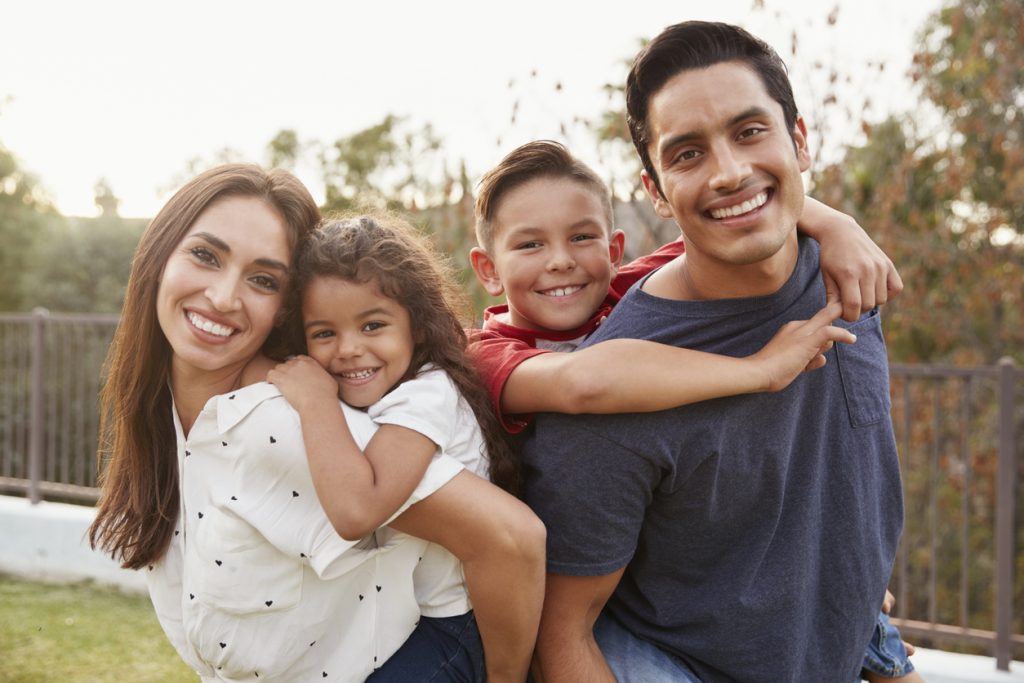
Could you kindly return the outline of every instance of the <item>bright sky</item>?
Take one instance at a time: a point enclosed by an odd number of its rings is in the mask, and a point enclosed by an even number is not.
[[[942,0],[840,0],[837,26],[827,27],[824,17],[834,5],[813,0],[764,0],[764,10],[753,10],[754,0],[646,0],[642,2],[531,0],[504,3],[454,0],[414,1],[334,1],[182,0],[155,2],[140,0],[0,0],[0,140],[41,182],[62,214],[94,216],[93,187],[103,177],[121,200],[122,216],[153,216],[192,158],[214,159],[217,151],[229,146],[251,161],[265,162],[265,145],[282,127],[295,129],[302,140],[332,141],[380,121],[388,113],[409,117],[414,124],[431,123],[442,138],[453,167],[463,158],[474,179],[516,145],[537,137],[561,138],[558,127],[576,117],[596,117],[607,101],[601,86],[624,81],[624,61],[635,55],[640,39],[653,37],[666,25],[690,18],[736,22],[771,43],[788,62],[799,103],[812,87],[809,59],[848,68],[870,60],[887,62],[885,73],[859,79],[858,91],[871,91],[874,112],[902,111],[911,106],[905,75],[923,20],[940,6]],[[578,133],[565,140],[581,157],[593,161],[590,138]],[[301,167],[298,171],[320,199],[315,170]],[[788,53],[793,32],[798,33],[799,61]],[[516,126],[509,124],[513,105],[520,100]]]

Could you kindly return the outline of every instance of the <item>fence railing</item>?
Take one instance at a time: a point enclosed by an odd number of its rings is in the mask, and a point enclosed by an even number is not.
[[[1014,566],[1024,567],[1024,548],[1015,549],[1015,542],[1024,530],[1016,515],[1024,437],[1021,386],[1024,372],[1007,358],[994,367],[963,368],[892,365],[893,420],[901,455],[906,508],[905,527],[893,577],[899,626],[908,637],[992,648],[999,668],[1006,671],[1014,652],[1024,653],[1024,631],[1013,607],[1022,603],[1024,581],[1014,582]]]
[[[993,367],[959,368],[917,365],[892,365],[893,420],[903,466],[906,518],[905,529],[893,576],[893,592],[897,595],[896,621],[911,640],[981,647],[993,653],[999,669],[1007,669],[1014,653],[1024,653],[1024,616],[1014,606],[1024,604],[1024,580],[1014,580],[1014,567],[1024,567],[1024,528],[1017,507],[1024,438],[1024,371],[1008,359]],[[0,490],[25,494],[34,501],[45,498],[95,502],[98,398],[102,366],[118,317],[109,315],[57,315],[39,309],[31,314],[0,315]]]
[[[96,461],[98,414],[98,396],[103,362],[118,319],[116,315],[51,314],[41,308],[32,313],[0,315],[0,489],[25,493],[35,502],[45,497],[87,502],[97,500]]]

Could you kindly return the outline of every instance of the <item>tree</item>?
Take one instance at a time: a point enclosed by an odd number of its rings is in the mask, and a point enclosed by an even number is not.
[[[35,177],[21,169],[15,155],[0,143],[0,242],[3,246],[0,250],[0,311],[13,311],[26,310],[31,307],[24,295],[23,277],[26,272],[29,255],[46,226],[54,221],[59,220],[59,216],[44,193]]]
[[[350,210],[361,205],[400,208],[410,211],[446,203],[455,183],[447,170],[441,151],[441,140],[428,123],[418,128],[409,126],[404,119],[388,114],[382,121],[355,133],[338,139],[320,149],[319,158],[325,190],[325,210]]]
[[[1020,283],[1024,273],[1024,245],[1020,228],[1024,213],[1024,155],[1019,148],[1024,90],[1018,75],[1024,63],[1019,40],[1024,27],[1024,4],[965,0],[942,9],[927,25],[912,70],[924,96],[941,113],[939,130],[920,129],[919,116],[901,115],[867,128],[867,143],[848,149],[844,159],[815,176],[815,192],[825,201],[858,217],[901,268],[908,291],[888,308],[887,334],[893,358],[905,362],[993,363],[1006,354],[1024,358],[1024,297]]]
[[[944,8],[926,26],[922,49],[915,55],[912,75],[921,85],[925,96],[943,112],[950,135],[950,148],[957,152],[954,162],[959,177],[968,179],[963,200],[974,203],[978,212],[987,214],[976,225],[998,241],[1012,240],[1024,234],[1024,104],[1024,49],[1024,3],[1001,0],[964,0]]]

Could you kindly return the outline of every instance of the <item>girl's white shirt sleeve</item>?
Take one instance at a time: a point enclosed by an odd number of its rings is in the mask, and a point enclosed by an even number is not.
[[[368,409],[369,416],[378,424],[393,424],[419,432],[435,443],[438,447],[431,464],[431,468],[448,458],[453,459],[470,471],[486,480],[489,462],[482,433],[473,411],[445,372],[431,365],[425,365],[416,377],[401,384]],[[469,598],[461,562],[441,546],[430,544],[425,550],[414,576],[416,593],[423,615],[434,617],[445,617],[463,614],[472,608]],[[416,493],[391,519],[419,499]]]

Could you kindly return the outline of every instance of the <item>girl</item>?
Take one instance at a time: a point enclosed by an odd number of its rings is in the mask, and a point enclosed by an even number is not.
[[[467,340],[457,313],[458,291],[442,260],[412,227],[391,214],[330,221],[313,234],[298,256],[296,292],[301,298],[302,325],[309,356],[293,358],[267,375],[299,412],[306,449],[317,492],[330,519],[343,538],[358,538],[386,522],[399,512],[433,459],[444,453],[513,493],[518,489],[518,462],[507,443],[466,351]],[[462,675],[471,680],[483,680],[482,658],[459,561],[441,547],[431,545],[416,571],[416,591],[424,615],[404,652],[417,642],[449,642],[450,654],[429,667],[443,671],[444,680]],[[488,680],[524,681],[533,647],[543,585],[543,567],[534,578],[538,600],[510,600],[509,567],[479,568],[465,564],[465,577],[474,601],[484,648]],[[356,443],[336,397],[350,406],[365,410],[380,428],[364,448]],[[428,666],[421,660],[408,665],[400,654],[371,679],[405,681]],[[467,501],[465,514],[490,514],[474,511]]]
[[[144,569],[158,618],[182,658],[206,680],[364,680],[405,642],[420,615],[411,578],[427,542],[405,536],[372,534],[357,543],[339,538],[316,499],[294,411],[265,379],[281,341],[282,304],[289,285],[292,254],[320,218],[309,192],[290,173],[229,164],[203,173],[181,188],[148,226],[135,255],[120,324],[111,347],[101,405],[103,493],[89,539],[131,568]],[[454,459],[443,455],[431,461],[411,500],[425,500],[396,522],[441,544],[460,526],[468,537],[497,531],[505,522],[522,529],[521,503],[468,472]],[[500,540],[476,551],[515,563],[523,548]],[[367,442],[376,428],[365,414],[350,410],[347,420],[356,438]],[[463,513],[465,500],[487,500],[492,513],[468,520]],[[439,533],[430,522],[446,525]]]

